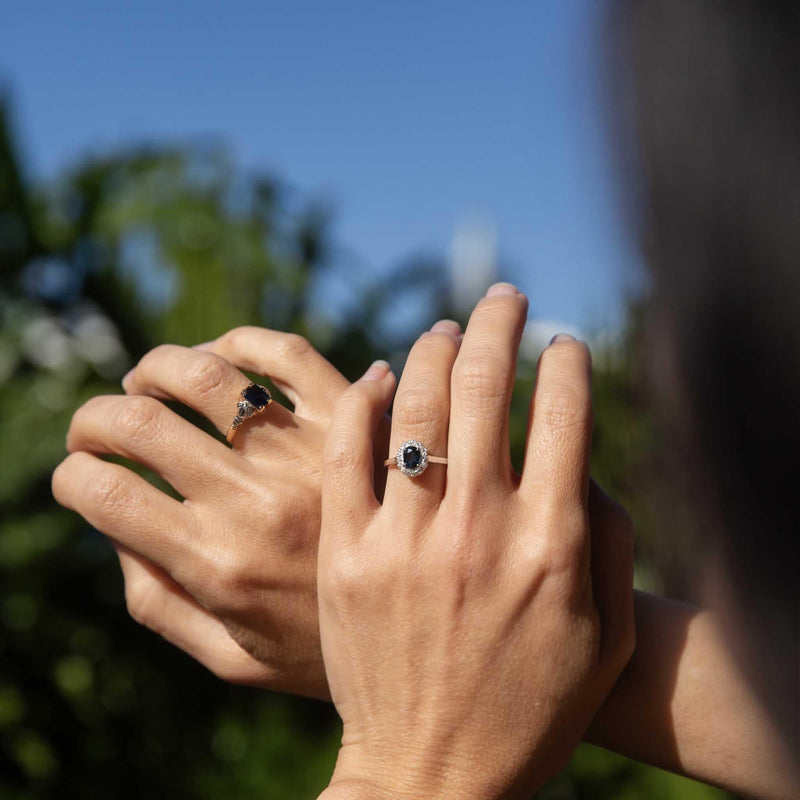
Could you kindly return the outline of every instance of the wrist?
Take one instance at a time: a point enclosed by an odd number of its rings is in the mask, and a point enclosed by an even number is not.
[[[477,771],[470,765],[465,764],[460,768],[447,759],[436,760],[433,764],[429,758],[420,759],[418,753],[392,751],[391,756],[364,758],[345,747],[339,754],[335,770],[328,788],[320,795],[319,800],[438,800],[495,800],[531,796],[530,785],[524,788],[518,785],[520,776],[506,769],[497,772],[490,764]]]
[[[392,793],[386,788],[371,781],[360,779],[338,779],[334,777],[328,787],[323,791],[317,800],[394,800],[398,796]]]

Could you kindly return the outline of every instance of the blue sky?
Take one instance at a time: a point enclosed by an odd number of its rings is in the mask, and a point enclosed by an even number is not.
[[[15,96],[17,124],[31,173],[44,178],[91,150],[144,139],[179,139],[213,134],[227,143],[238,166],[277,173],[307,195],[325,198],[334,205],[336,239],[365,257],[373,270],[384,270],[413,252],[449,253],[454,231],[473,218],[494,223],[504,272],[531,295],[533,315],[579,325],[615,322],[636,256],[620,218],[604,128],[598,47],[601,4],[589,0],[461,2],[266,1],[186,2],[140,0],[136,3],[50,1],[7,5],[2,15],[0,74]]]

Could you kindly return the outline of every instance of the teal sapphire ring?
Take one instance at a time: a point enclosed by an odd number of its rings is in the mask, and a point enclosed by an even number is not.
[[[264,411],[272,402],[272,397],[269,391],[264,387],[255,383],[251,383],[241,391],[240,399],[237,403],[237,412],[227,432],[226,439],[231,445],[238,429],[244,421]]]

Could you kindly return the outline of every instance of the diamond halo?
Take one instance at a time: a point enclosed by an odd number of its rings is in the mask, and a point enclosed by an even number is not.
[[[420,442],[415,440],[409,440],[402,443],[398,448],[395,459],[396,465],[403,474],[410,477],[416,477],[420,475],[427,469],[429,461],[427,448]]]

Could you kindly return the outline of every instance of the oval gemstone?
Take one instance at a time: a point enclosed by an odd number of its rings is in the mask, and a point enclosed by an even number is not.
[[[403,464],[406,469],[415,470],[421,465],[422,459],[422,453],[420,448],[416,445],[406,445],[403,450],[402,456],[403,460]]]
[[[265,388],[255,384],[252,384],[243,391],[242,396],[257,409],[262,409],[270,402],[271,398],[270,393]]]

